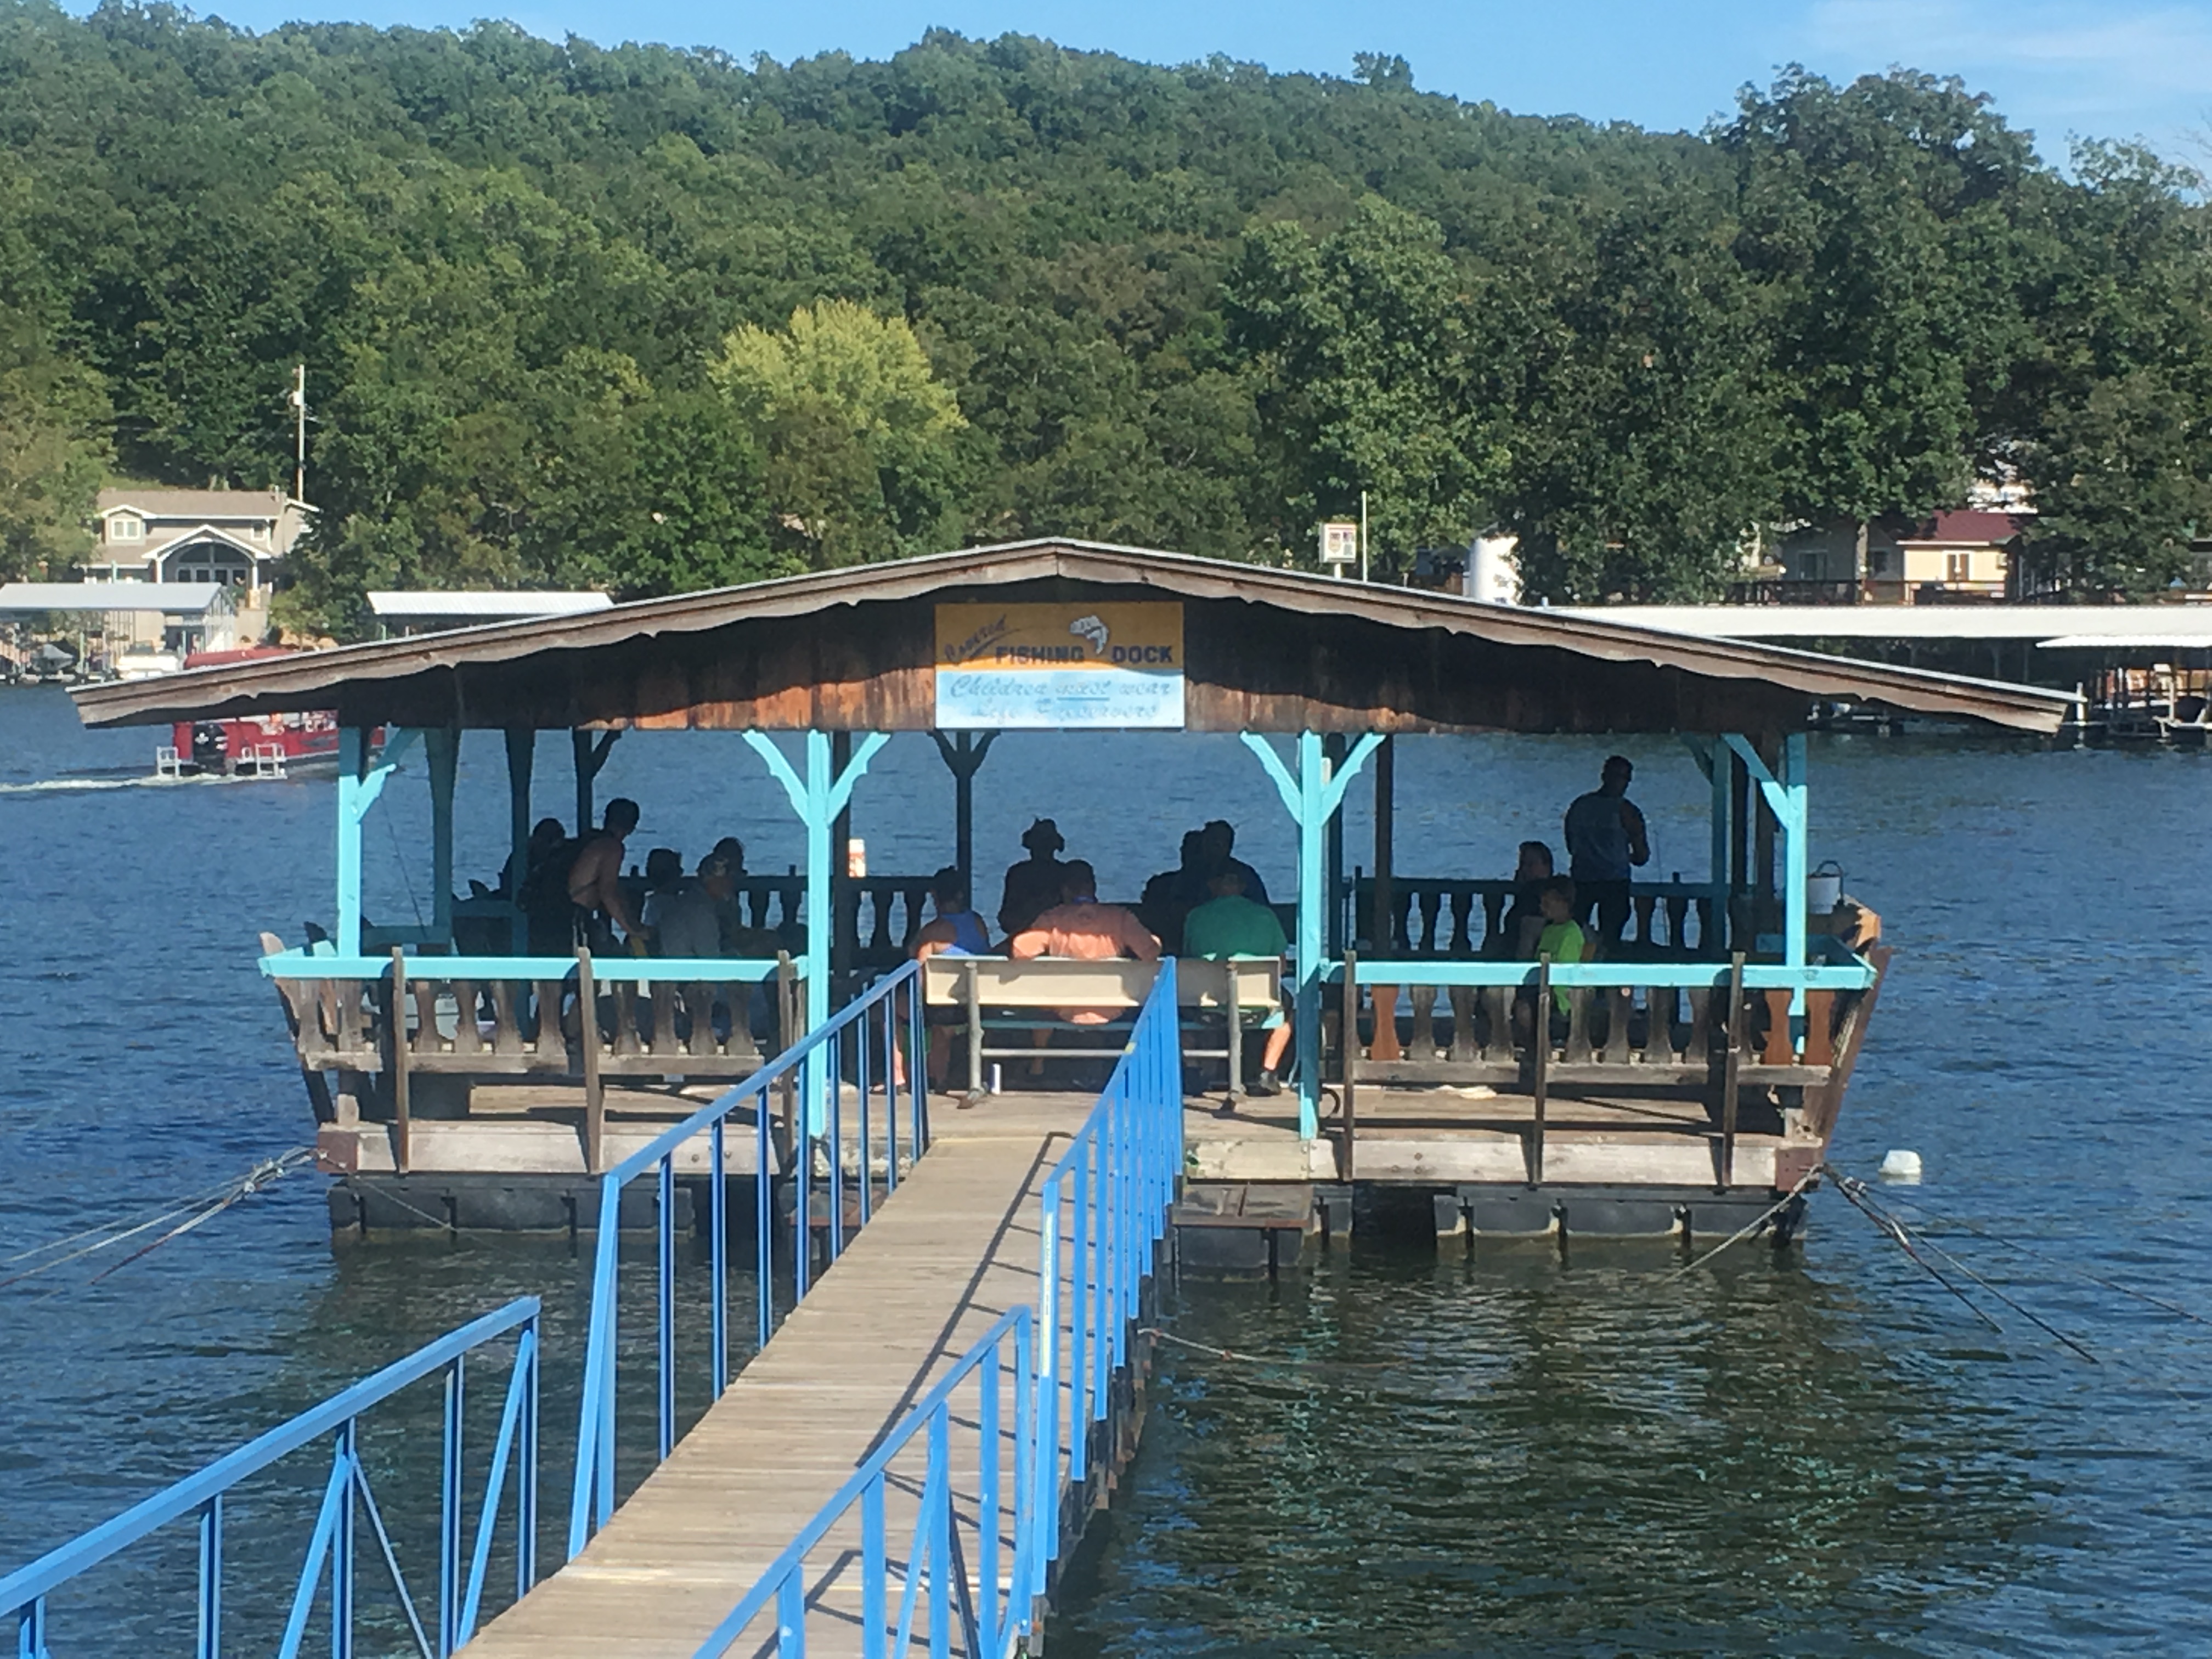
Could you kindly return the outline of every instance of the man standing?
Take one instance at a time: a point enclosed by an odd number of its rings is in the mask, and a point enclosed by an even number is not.
[[[1057,858],[1065,843],[1053,819],[1039,818],[1024,831],[1020,840],[1030,856],[1007,869],[998,918],[1001,935],[1010,937],[1030,927],[1042,912],[1060,903],[1070,867]]]
[[[1648,863],[1650,856],[1644,817],[1626,796],[1634,770],[1629,759],[1615,754],[1604,762],[1600,788],[1576,799],[1565,815],[1565,837],[1571,860],[1570,873],[1575,887],[1577,915],[1586,920],[1595,910],[1599,936],[1607,946],[1620,942],[1630,913],[1632,870]]]
[[[568,898],[577,912],[578,930],[589,947],[601,954],[611,954],[616,947],[613,928],[618,925],[634,955],[645,954],[645,934],[621,881],[627,836],[636,829],[641,811],[635,801],[620,796],[607,802],[601,830],[583,839],[567,875]]]

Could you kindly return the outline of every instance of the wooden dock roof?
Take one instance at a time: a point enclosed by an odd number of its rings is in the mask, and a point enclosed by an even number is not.
[[[1783,732],[1801,726],[1811,700],[1846,700],[2030,732],[2057,731],[2071,701],[2058,692],[1849,660],[1765,646],[1235,562],[1062,539],[1042,538],[613,606],[591,614],[513,622],[78,690],[74,695],[87,726],[123,726],[335,708],[343,724],[502,728],[919,730],[934,728],[937,604],[1180,602],[1187,729],[1223,731]]]

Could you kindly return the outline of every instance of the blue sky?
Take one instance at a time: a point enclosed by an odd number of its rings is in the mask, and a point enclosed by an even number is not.
[[[463,25],[475,15],[504,15],[539,34],[647,40],[789,58],[836,48],[867,58],[888,55],[933,24],[984,37],[1013,30],[1152,61],[1181,62],[1218,52],[1276,69],[1346,73],[1355,51],[1397,52],[1412,62],[1419,85],[1519,110],[1692,129],[1730,106],[1735,88],[1794,59],[1838,79],[1898,64],[1957,75],[1994,97],[2010,121],[2033,130],[2045,155],[2063,161],[2069,134],[2147,139],[2174,159],[2212,165],[2199,133],[2212,126],[2212,0],[1373,0],[1361,6],[1281,0],[1173,4],[1167,0],[813,0],[809,3],[725,5],[696,0],[518,0],[509,8],[446,0],[200,0],[204,8],[257,29],[301,15],[426,25]]]

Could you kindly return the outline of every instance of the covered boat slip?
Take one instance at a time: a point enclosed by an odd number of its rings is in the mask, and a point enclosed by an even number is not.
[[[88,724],[148,723],[336,707],[348,738],[338,784],[334,940],[322,953],[272,951],[263,969],[283,986],[306,1066],[348,1082],[318,1114],[357,1117],[356,1169],[422,1170],[426,1088],[491,1138],[499,1113],[465,1103],[523,1085],[580,1089],[576,1104],[507,1115],[568,1135],[566,1168],[582,1178],[606,1164],[608,1078],[708,1084],[756,1063],[744,1004],[778,1009],[766,1047],[818,1024],[871,972],[902,956],[921,921],[921,877],[845,878],[840,822],[888,733],[931,731],[957,781],[958,862],[969,865],[969,788],[996,731],[1134,729],[1238,733],[1297,830],[1297,897],[1287,978],[1296,1030],[1295,1096],[1279,1103],[1243,1100],[1220,1060],[1190,1060],[1193,1088],[1229,1085],[1228,1111],[1193,1138],[1200,1166],[1221,1181],[1383,1181],[1474,1188],[1785,1189],[1819,1161],[1870,1013],[1881,961],[1807,908],[1811,847],[1804,720],[1812,701],[1840,699],[2020,732],[2056,732],[2069,707],[2060,694],[1171,554],[1054,541],[995,547],[80,691]],[[590,960],[477,953],[503,919],[449,899],[455,734],[468,728],[510,733],[517,863],[526,854],[530,733],[574,732],[580,810],[607,744],[623,730],[739,731],[805,830],[806,870],[749,891],[755,921],[800,923],[789,959]],[[1708,879],[1635,884],[1627,936],[1600,960],[1553,964],[1507,959],[1497,936],[1507,886],[1472,872],[1401,872],[1392,822],[1395,733],[1680,733],[1711,802]],[[438,909],[422,929],[379,931],[361,918],[361,825],[407,742],[428,757]],[[1372,861],[1346,856],[1338,814],[1354,786],[1376,791]],[[972,1011],[981,1043],[1006,1043],[1004,1009]],[[1560,1010],[1548,1023],[1515,1018],[1515,1003]],[[379,757],[367,738],[379,726],[396,735]]]

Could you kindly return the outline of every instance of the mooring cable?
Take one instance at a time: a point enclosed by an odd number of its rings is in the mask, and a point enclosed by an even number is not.
[[[1850,1177],[1838,1177],[1837,1190],[1905,1252],[1908,1257],[1993,1330],[2002,1333],[2004,1328],[1916,1249],[1908,1233],[1895,1218],[1879,1213],[1863,1200],[1863,1184]]]
[[[1926,1223],[1932,1222],[1946,1227],[1957,1227],[1984,1240],[2056,1267],[2095,1285],[2137,1300],[2195,1323],[2212,1327],[2212,1320],[2182,1305],[2089,1272],[2059,1255],[2034,1247],[1963,1218],[1936,1212],[1917,1200],[1892,1201],[1919,1212],[1923,1238],[1928,1236]]]
[[[257,1164],[248,1171],[140,1219],[117,1224],[94,1242],[0,1279],[0,1290],[35,1279],[137,1237],[182,1215],[189,1218],[84,1283],[96,1283],[172,1239],[191,1231],[286,1175],[313,1162],[313,1149],[301,1146]],[[28,1249],[7,1259],[11,1262],[39,1255],[102,1231],[95,1228]]]

